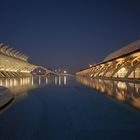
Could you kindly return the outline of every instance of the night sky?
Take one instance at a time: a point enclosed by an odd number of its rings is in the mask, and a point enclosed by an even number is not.
[[[30,56],[29,61],[34,64],[45,66],[52,69],[56,68],[60,68],[65,69],[71,72],[75,72],[82,68],[86,67],[90,64],[98,63],[106,57],[110,53],[140,38],[140,1],[138,0],[94,0],[90,1],[86,0],[49,0],[51,1],[43,0],[0,0],[0,42],[2,42],[9,46],[21,51]]]

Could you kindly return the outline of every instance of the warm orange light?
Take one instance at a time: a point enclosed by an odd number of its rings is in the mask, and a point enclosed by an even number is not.
[[[89,66],[90,67],[92,67],[91,63]]]
[[[125,60],[125,58],[119,58],[114,61],[120,62]]]

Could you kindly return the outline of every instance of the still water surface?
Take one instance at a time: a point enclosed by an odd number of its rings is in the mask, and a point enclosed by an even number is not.
[[[61,77],[51,77],[47,78],[43,77],[36,77],[16,79],[0,79],[0,86],[6,87],[10,89],[14,95],[14,100],[7,107],[0,111],[0,140],[88,140],[99,139],[97,140],[110,139],[124,139],[131,140],[138,139],[140,135],[140,83],[124,82],[119,81],[99,80],[88,79],[79,77],[68,77],[65,76]]]

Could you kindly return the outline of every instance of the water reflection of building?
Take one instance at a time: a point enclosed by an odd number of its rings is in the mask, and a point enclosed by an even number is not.
[[[54,80],[55,80],[54,83],[55,81],[55,85],[60,85],[58,86],[65,85],[67,84],[67,76],[56,76]]]
[[[62,86],[67,84],[67,76],[57,76],[49,77],[45,77],[37,76],[39,77],[34,77],[34,83],[38,84],[40,86],[51,85],[55,85]]]
[[[110,78],[124,78],[135,79],[139,79],[140,77],[140,40],[138,40],[134,42],[117,51],[114,52],[109,55],[100,63],[92,66],[91,64],[90,67],[82,70],[76,73],[77,75],[91,77],[96,78],[94,77],[103,78],[101,77]]]
[[[96,79],[80,77],[77,77],[77,81],[81,82],[81,83],[90,87],[96,89],[101,92],[104,93],[105,93],[110,96],[116,99],[132,105],[138,108],[140,108],[140,83],[128,82],[106,80]]]
[[[5,79],[0,79],[0,86],[6,87],[6,88],[10,89],[12,93],[16,96],[19,96],[24,94],[25,95],[27,91],[31,90],[31,89],[39,87],[37,86],[38,85],[33,82],[33,77],[27,77],[23,78],[19,78]]]
[[[5,87],[11,90],[15,95],[16,96],[20,95],[21,93],[26,92],[34,88],[36,88],[40,86],[45,86],[50,84],[62,86],[60,85],[66,85],[67,83],[67,78],[66,76],[48,77],[43,77],[39,76],[37,77],[32,77],[16,78],[6,78],[0,79],[0,86]]]

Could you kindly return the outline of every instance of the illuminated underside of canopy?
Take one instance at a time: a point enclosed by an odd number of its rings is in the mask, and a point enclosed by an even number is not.
[[[110,54],[101,62],[97,64],[93,65],[80,71],[75,74],[77,75],[84,76],[96,78],[127,78],[136,79],[140,79],[140,40],[138,40],[134,42],[130,44],[129,44],[121,49],[114,52]]]

